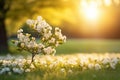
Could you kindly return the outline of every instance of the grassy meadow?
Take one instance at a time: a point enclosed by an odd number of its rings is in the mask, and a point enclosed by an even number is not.
[[[11,73],[14,72],[11,67],[10,67],[10,71],[0,75],[0,80],[120,80],[119,76],[120,76],[120,54],[120,40],[90,40],[72,39],[68,39],[68,41],[64,44],[58,47],[57,50],[56,56],[52,57],[45,56],[41,56],[38,58],[35,57],[35,62],[31,64],[34,65],[34,69],[33,67],[31,68],[29,64],[30,58],[28,58],[24,56],[30,56],[30,53],[24,52],[25,51],[21,52],[17,51],[15,46],[9,41],[10,49],[11,52],[14,56],[14,54],[21,55],[25,57],[26,58],[22,60],[24,61],[19,60],[17,57],[11,58],[13,60],[8,63],[10,64],[14,63],[17,64],[17,67],[15,65],[14,67],[20,69],[18,65],[19,63],[23,63],[24,65],[21,67],[24,69],[23,73],[20,74],[16,73]],[[2,70],[3,66],[1,68],[1,66],[5,61],[9,61],[7,57],[9,56],[9,55],[0,58],[0,70]],[[6,64],[7,66],[5,67],[7,67],[12,66],[7,64]],[[28,69],[30,69],[30,71],[25,71]],[[4,60],[2,63],[2,59]],[[51,66],[52,64],[52,68]],[[19,62],[16,62],[17,61]]]
[[[111,53],[119,53],[120,51],[120,40],[101,40],[97,39],[99,40],[95,39],[68,39],[66,43],[62,45],[61,44],[58,48],[57,46],[57,51],[56,55],[63,54],[67,54],[82,53],[108,53],[106,52]],[[16,50],[16,48],[14,44],[13,45],[10,39],[9,41],[10,49],[11,53],[15,54],[18,53],[16,54],[21,54],[20,52]],[[27,54],[29,53],[23,52],[21,53],[26,54]]]
[[[69,39],[66,43],[57,48],[57,52],[58,54],[61,53],[69,53],[67,54],[74,53],[108,53],[106,52],[111,53],[119,53],[120,51],[120,40],[104,40],[94,39],[96,40],[92,39]]]
[[[58,73],[54,72],[51,72],[47,73],[49,72],[36,71],[22,74],[18,75],[20,74],[6,75],[0,75],[0,79],[3,80],[120,80],[119,78],[120,74],[118,73],[120,73],[120,69],[116,69],[118,70],[99,70],[101,71],[88,70],[80,72],[79,71],[75,73],[69,74],[71,73],[65,74],[61,73],[57,72]]]

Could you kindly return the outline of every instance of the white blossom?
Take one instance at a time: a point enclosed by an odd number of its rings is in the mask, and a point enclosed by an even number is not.
[[[95,70],[100,70],[101,68],[101,67],[98,63],[96,64],[95,65]]]
[[[55,32],[55,35],[60,39],[63,37],[61,33],[62,32]]]
[[[94,64],[90,63],[89,65],[88,63],[88,67],[89,69],[93,69],[94,68]]]
[[[18,33],[22,33],[23,31],[23,29],[20,29],[16,32]]]
[[[26,69],[25,72],[30,72],[31,70],[30,69]]]
[[[53,47],[52,51],[53,50],[51,55],[53,55],[53,57],[56,52],[56,51]]]
[[[54,52],[52,51],[54,51],[52,47],[46,47],[48,48],[44,48],[43,50],[46,54],[50,54]]]
[[[39,23],[35,28],[40,34],[43,29],[45,27],[43,26]]]
[[[48,28],[49,26],[45,20],[44,20],[42,21],[41,22],[41,26],[44,28]]]
[[[41,53],[43,48],[46,47],[41,43],[39,43],[38,46],[38,53]]]
[[[101,69],[105,69],[107,70],[109,69],[106,69],[106,66],[107,65],[108,67],[107,68],[111,68],[111,69],[115,70],[118,64],[119,66],[120,64],[120,55],[118,55],[114,54],[115,57],[110,56],[109,59],[107,59],[109,58],[103,55],[105,54],[102,54],[98,56],[98,53],[97,56],[94,54],[84,54],[66,55],[62,56],[64,55],[54,56],[46,56],[48,55],[44,56],[38,55],[35,57],[35,60],[32,65],[31,63],[30,56],[23,57],[19,56],[11,56],[10,54],[5,56],[0,56],[0,64],[1,62],[0,69],[0,74],[12,75],[10,74],[14,73],[21,74],[25,72],[30,72],[36,70],[38,70],[38,68],[42,69],[46,71],[46,70],[59,69],[61,73],[67,72],[69,75],[69,73],[73,73],[73,71],[77,71],[78,72],[79,70],[75,68],[81,68],[82,71],[83,69],[83,71],[87,69],[97,70],[99,71]],[[104,64],[103,65],[103,60],[108,60],[110,61],[107,61],[107,64]],[[43,46],[45,45],[41,44],[39,45]],[[103,59],[98,59],[101,57]],[[55,49],[53,48],[51,47],[51,49]],[[98,61],[95,61],[96,60]]]
[[[26,44],[22,43],[20,45],[22,48],[26,46],[24,45]]]
[[[65,69],[63,68],[59,70],[64,73],[65,71]]]
[[[32,63],[30,66],[31,69],[34,69],[35,67]]]
[[[114,63],[110,63],[110,67],[113,69],[117,68],[116,67],[116,64]]]
[[[55,43],[55,38],[51,38],[49,41],[49,43]]]
[[[58,47],[59,46],[59,42],[57,41],[56,40],[55,46]]]
[[[22,29],[19,29],[17,32],[17,36],[18,40],[13,41],[15,45],[20,49],[18,50],[24,50],[29,52],[35,55],[39,53],[51,55],[54,55],[56,52],[55,48],[61,44],[65,43],[66,41],[66,36],[62,35],[61,30],[61,29],[57,27],[53,28],[43,19],[42,18],[41,16],[38,16],[36,20],[28,19],[26,22],[30,28],[34,29],[38,34],[39,36],[40,34],[40,41],[36,42],[36,38],[31,36],[32,35],[28,33],[24,33]],[[33,61],[33,57],[32,55],[32,59]],[[20,63],[19,65],[21,65]]]
[[[29,48],[37,47],[38,46],[36,42],[34,41],[30,41],[27,46]]]
[[[68,69],[68,73],[72,73],[74,72],[70,69],[69,71]]]
[[[13,72],[15,73],[19,73],[20,74],[24,72],[18,68],[13,68]]]
[[[46,39],[50,38],[52,34],[50,30],[49,32],[44,34],[43,37]]]
[[[61,29],[57,27],[55,28],[55,32],[60,32],[61,34]]]
[[[19,33],[17,36],[17,38],[21,41],[23,41],[24,37],[23,33]]]
[[[42,21],[42,17],[40,16],[38,16],[37,19],[38,22]]]
[[[104,58],[106,59],[103,59],[102,63],[105,64],[109,63],[110,61],[110,59],[108,58]]]
[[[115,64],[117,64],[119,60],[117,59],[119,58],[116,57],[112,58],[111,62]]]
[[[66,41],[66,36],[63,36],[62,39],[65,44]]]
[[[10,71],[10,68],[9,67],[6,67],[2,68],[1,72],[3,73],[6,72]]]
[[[25,22],[29,25],[33,25],[34,23],[34,21],[30,19],[29,19]]]

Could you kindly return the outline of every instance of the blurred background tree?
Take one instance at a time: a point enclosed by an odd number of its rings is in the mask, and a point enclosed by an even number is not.
[[[6,52],[8,51],[7,36],[6,31],[6,27],[5,23],[7,12],[9,11],[11,3],[9,0],[8,2],[5,0],[0,0],[0,53],[7,51]]]
[[[58,14],[61,14],[63,12],[64,12],[64,10],[62,11],[61,7],[62,8],[64,8],[66,4],[64,4],[64,0],[0,0],[0,53],[7,52],[8,50],[7,38],[12,35],[15,34],[16,30],[21,27],[21,26],[25,21],[28,17],[31,18],[33,18],[41,14],[42,15],[46,16],[44,17],[46,18],[52,23],[58,25],[59,23],[56,19],[59,18],[56,14],[56,13],[61,12],[61,13]],[[49,20],[51,18],[57,18],[53,20]],[[51,17],[51,14],[55,16],[53,17],[52,15]],[[62,15],[61,15],[61,19],[62,17],[63,19]],[[52,12],[57,12],[55,13]],[[50,15],[48,15],[49,13]]]
[[[120,1],[118,0],[0,0],[0,53],[3,53],[3,51],[8,51],[8,46],[7,42],[8,38],[12,37],[16,35],[16,31],[22,26],[26,26],[25,23],[25,22],[28,18],[32,18],[33,19],[40,15],[41,16],[52,26],[59,26],[61,27],[64,34],[68,36],[66,37],[73,38],[99,38],[116,39],[120,38]],[[100,14],[95,20],[90,19],[92,15],[94,17],[92,14],[96,13],[95,11],[91,11],[95,8],[91,9],[88,7],[92,4],[94,7],[96,3],[97,5],[97,10]],[[87,7],[87,9],[84,9],[84,7]]]

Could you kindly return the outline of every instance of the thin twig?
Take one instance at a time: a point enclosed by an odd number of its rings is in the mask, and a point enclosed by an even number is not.
[[[34,62],[34,58],[35,54],[33,52],[32,54],[32,58],[31,63]]]

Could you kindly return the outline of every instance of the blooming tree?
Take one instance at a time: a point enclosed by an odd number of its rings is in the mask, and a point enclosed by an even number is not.
[[[66,41],[66,36],[65,36],[61,33],[61,29],[57,27],[54,28],[49,25],[45,20],[43,20],[41,16],[38,16],[36,20],[33,20],[29,19],[25,22],[27,23],[29,27],[38,32],[38,35],[40,35],[39,43],[36,42],[36,38],[31,36],[32,35],[28,33],[24,33],[23,30],[24,29],[19,29],[17,32],[17,36],[18,40],[14,40],[13,42],[20,50],[24,50],[29,52],[32,53],[32,61],[30,62],[33,62],[33,59],[35,55],[40,53],[45,55],[49,54],[47,55],[54,55],[56,52],[55,48],[59,46],[61,44],[65,43]]]

